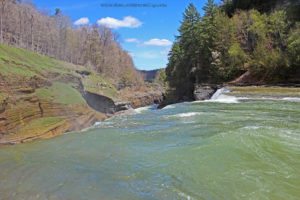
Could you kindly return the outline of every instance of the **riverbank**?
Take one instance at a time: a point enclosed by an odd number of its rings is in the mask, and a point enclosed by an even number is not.
[[[76,65],[52,59],[32,52],[17,48],[0,45],[0,144],[15,144],[27,142],[38,139],[50,138],[66,132],[79,131],[92,125],[96,122],[102,121],[117,114],[121,111],[156,103],[161,101],[162,97],[162,91],[149,87],[127,87],[118,90],[114,84],[113,80],[94,72],[83,66]]]
[[[74,132],[49,139],[36,141],[19,145],[2,147],[0,151],[0,177],[1,199],[31,199],[35,200],[54,199],[109,199],[131,200],[136,199],[228,199],[232,200],[249,199],[298,199],[300,192],[297,188],[300,184],[300,148],[300,102],[282,94],[280,98],[260,97],[233,96],[226,90],[213,100],[206,100],[176,104],[160,110],[151,107],[138,109],[138,114],[113,117],[81,132]]]
[[[178,103],[195,101],[208,100],[214,95],[216,91],[222,88],[226,88],[229,90],[228,94],[240,96],[246,96],[250,97],[261,96],[267,96],[277,98],[283,97],[287,96],[292,98],[295,97],[300,97],[300,84],[245,84],[241,84],[243,83],[237,84],[228,83],[226,84],[203,84],[195,86],[194,94],[194,98],[179,98],[174,95],[169,95],[166,100],[159,104],[158,109],[161,109],[169,105]]]

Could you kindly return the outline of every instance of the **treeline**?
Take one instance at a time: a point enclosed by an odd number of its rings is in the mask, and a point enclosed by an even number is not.
[[[169,54],[169,62],[166,69],[167,80],[171,88],[173,88],[177,97],[182,97],[184,96],[192,98],[195,83],[219,83],[231,81],[245,73],[250,74],[253,80],[268,83],[275,83],[291,81],[300,82],[300,24],[298,18],[299,12],[295,15],[294,10],[299,7],[299,2],[293,1],[281,1],[271,0],[265,1],[245,0],[224,0],[224,4],[217,6],[213,0],[209,0],[203,9],[205,12],[202,18],[193,4],[190,4],[183,14],[183,18],[179,30],[179,34]],[[270,2],[280,2],[275,4],[271,7]]]
[[[122,85],[140,85],[144,83],[141,75],[134,67],[133,62],[129,54],[122,49],[118,41],[119,36],[110,29],[96,24],[73,27],[69,17],[63,14],[60,9],[56,9],[54,15],[50,15],[46,11],[40,10],[31,2],[22,2],[22,0],[0,0],[0,43],[30,50],[43,55],[80,65],[85,65],[94,71],[102,74],[115,80],[116,83],[122,83]]]
[[[223,0],[224,4],[222,5],[222,9],[230,16],[232,16],[237,9],[246,10],[255,9],[262,13],[270,12],[275,9],[284,9],[287,11],[287,15],[289,19],[294,20],[300,20],[300,13],[299,15],[300,9],[300,1],[298,0]]]

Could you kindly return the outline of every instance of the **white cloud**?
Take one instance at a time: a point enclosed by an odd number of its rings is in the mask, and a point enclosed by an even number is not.
[[[168,55],[171,49],[172,48],[167,47],[169,48],[165,48],[164,50],[160,51],[160,54],[163,55]]]
[[[85,17],[81,18],[74,22],[74,25],[80,26],[81,25],[85,25],[89,23],[89,19]]]
[[[152,39],[143,43],[145,44],[143,45],[154,46],[171,46],[172,44],[172,42],[166,39]]]
[[[124,16],[123,20],[119,20],[114,18],[109,17],[103,18],[97,21],[98,25],[103,25],[108,27],[111,28],[115,29],[123,27],[130,28],[136,28],[142,25],[142,22],[141,22],[137,19],[133,17],[129,16],[125,17]]]
[[[133,43],[139,43],[139,40],[135,38],[129,38],[124,40],[126,41],[124,42]]]

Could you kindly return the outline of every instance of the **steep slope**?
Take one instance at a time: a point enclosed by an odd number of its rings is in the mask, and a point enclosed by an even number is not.
[[[52,59],[26,50],[0,45],[0,144],[11,144],[24,142],[39,138],[48,138],[61,133],[83,129],[114,114],[118,111],[130,108],[130,103],[122,102],[120,94],[111,83],[111,81],[102,76],[91,71],[84,67]]]
[[[64,132],[78,130],[87,127],[96,121],[102,120],[107,116],[96,112],[87,106],[82,96],[84,79],[75,70],[87,70],[82,67],[59,61],[24,50],[0,45],[0,106],[0,143],[17,143],[42,137],[45,138]]]

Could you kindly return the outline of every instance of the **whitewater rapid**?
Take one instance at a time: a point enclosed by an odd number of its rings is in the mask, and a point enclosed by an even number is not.
[[[239,200],[244,199],[299,199],[300,171],[300,103],[297,96],[282,96],[277,98],[260,96],[237,96],[225,89],[220,89],[210,100],[198,102],[189,102],[170,105],[160,110],[153,106],[137,109],[137,114],[117,116],[98,123],[84,132],[74,132],[46,140],[0,148],[0,199],[28,199],[33,200],[56,199],[118,199],[123,200],[146,199],[210,199],[214,200],[221,199]]]

